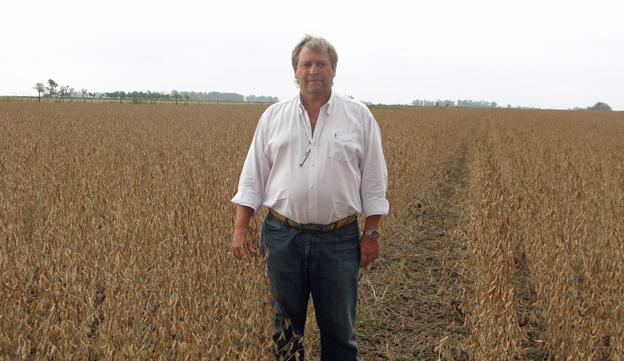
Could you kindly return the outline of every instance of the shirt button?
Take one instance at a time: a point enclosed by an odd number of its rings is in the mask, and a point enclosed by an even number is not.
[[[314,187],[314,185],[312,185],[311,184],[310,189],[313,189]]]
[[[311,166],[314,167],[315,167],[315,164],[313,162]]]

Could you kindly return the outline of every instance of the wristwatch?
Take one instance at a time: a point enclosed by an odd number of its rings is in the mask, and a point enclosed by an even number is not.
[[[375,229],[371,228],[372,229],[366,229],[365,232],[364,232],[367,237],[368,238],[372,240],[376,241],[379,239],[380,233],[379,229]]]

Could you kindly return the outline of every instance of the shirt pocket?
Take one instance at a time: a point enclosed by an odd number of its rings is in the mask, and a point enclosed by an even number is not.
[[[329,158],[339,161],[344,162],[348,162],[356,159],[357,145],[358,147],[357,139],[357,135],[352,132],[334,132],[331,137],[329,144]]]

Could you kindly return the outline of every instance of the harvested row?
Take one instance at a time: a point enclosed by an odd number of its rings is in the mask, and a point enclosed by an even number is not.
[[[398,359],[435,359],[434,349],[442,338],[449,323],[446,304],[437,294],[444,248],[449,247],[437,236],[427,240],[431,232],[439,233],[441,228],[447,226],[450,220],[444,219],[442,214],[448,213],[446,209],[438,209],[450,205],[450,200],[441,202],[442,197],[448,197],[448,191],[440,188],[456,186],[453,180],[447,186],[449,173],[456,173],[463,164],[455,164],[474,127],[474,112],[462,110],[454,111],[439,109],[373,109],[373,113],[381,126],[389,178],[388,198],[391,206],[390,213],[382,222],[381,257],[367,269],[363,270],[360,284],[357,328],[363,360]],[[307,331],[310,347],[318,349],[318,335],[313,321]],[[418,220],[415,214],[417,204],[423,207],[417,210],[430,212]]]

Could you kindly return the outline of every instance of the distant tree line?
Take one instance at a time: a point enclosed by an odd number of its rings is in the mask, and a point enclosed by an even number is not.
[[[412,106],[421,107],[451,107],[474,108],[497,108],[498,104],[495,102],[486,101],[482,100],[478,101],[468,100],[456,100],[458,101],[450,100],[414,100],[412,102]]]
[[[60,85],[53,80],[54,79],[49,79],[46,86],[44,83],[37,83],[34,88],[38,93],[38,98],[40,102],[42,94],[50,98],[54,97],[65,98],[74,97],[76,92],[74,88],[67,85]]]
[[[276,97],[270,96],[264,96],[260,95],[260,96],[253,95],[249,95],[244,99],[248,102],[272,103],[276,103],[280,100]]]
[[[451,100],[414,100],[410,105],[417,107],[442,107],[447,108],[451,107],[470,108],[496,108],[500,106],[495,102],[485,101],[459,100],[455,101]],[[577,107],[568,110],[611,111],[613,109],[606,103],[602,102],[598,102],[591,107]],[[536,109],[531,107],[526,107],[512,106],[508,104],[505,108],[526,109]]]
[[[209,92],[182,91],[174,90],[170,92],[138,91],[90,92],[84,88],[78,93],[74,88],[67,85],[60,85],[52,79],[48,79],[47,84],[41,83],[37,83],[34,88],[37,92],[39,101],[41,101],[42,95],[49,98],[81,98],[85,101],[87,98],[112,99],[119,100],[119,102],[127,101],[138,102],[173,101],[196,101],[219,102],[247,102],[274,103],[279,101],[278,97],[268,96],[261,96],[252,95],[246,96],[237,93]]]

